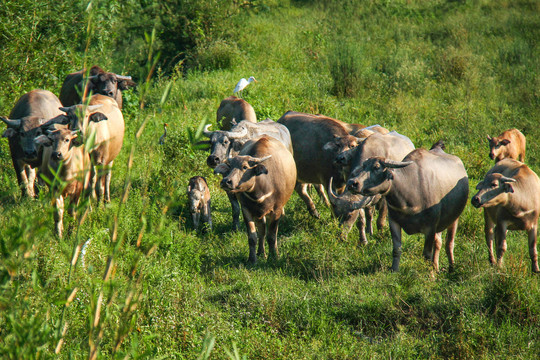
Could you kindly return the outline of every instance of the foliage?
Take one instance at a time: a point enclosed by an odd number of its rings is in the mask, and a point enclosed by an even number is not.
[[[510,231],[504,267],[492,268],[487,261],[482,212],[468,205],[461,216],[456,238],[456,271],[448,274],[443,253],[440,274],[432,274],[430,265],[422,260],[422,236],[404,234],[401,271],[390,273],[391,248],[388,228],[370,237],[368,246],[357,247],[358,231],[354,228],[346,241],[339,240],[340,228],[328,209],[315,200],[322,219],[311,219],[297,194],[288,202],[278,235],[280,257],[248,266],[246,232],[231,232],[230,203],[219,187],[220,179],[205,165],[207,154],[191,144],[200,140],[201,125],[213,121],[220,100],[230,95],[238,79],[252,75],[260,81],[244,93],[259,117],[276,119],[289,109],[323,114],[352,123],[379,124],[409,136],[417,147],[429,147],[442,137],[448,152],[461,156],[470,176],[470,194],[492,164],[484,137],[516,126],[530,139],[538,139],[540,59],[537,55],[540,23],[536,1],[406,1],[396,0],[284,1],[124,1],[64,2],[9,0],[0,4],[0,52],[4,61],[0,71],[0,114],[7,115],[18,97],[34,88],[45,88],[57,93],[65,74],[95,61],[112,70],[134,74],[139,88],[125,93],[123,113],[126,121],[125,145],[115,162],[111,185],[111,204],[92,204],[87,217],[64,216],[66,232],[64,239],[55,238],[51,195],[45,185],[35,200],[20,197],[6,139],[0,145],[0,358],[89,358],[93,353],[103,358],[256,359],[461,358],[536,358],[540,348],[540,277],[531,275],[526,233]],[[214,231],[202,234],[192,230],[185,191],[190,176],[205,176],[211,190]],[[528,141],[526,162],[535,172],[540,171],[538,142]],[[165,122],[170,126],[164,146],[157,144]]]

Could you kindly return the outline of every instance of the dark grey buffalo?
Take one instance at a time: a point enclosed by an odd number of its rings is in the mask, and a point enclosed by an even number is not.
[[[17,101],[8,118],[0,117],[7,127],[2,136],[8,138],[13,165],[16,173],[18,183],[21,188],[23,196],[27,195],[31,197],[35,197],[35,178],[36,174],[35,170],[41,165],[41,150],[40,146],[35,144],[34,139],[43,133],[43,125],[50,120],[61,116],[64,113],[59,109],[62,105],[57,97],[52,92],[45,90],[37,89],[25,94]]]
[[[401,161],[389,160],[383,157],[372,157],[363,162],[360,168],[355,168],[346,186],[351,192],[369,196],[382,195],[386,198],[389,214],[389,221],[393,244],[393,254],[392,271],[398,271],[401,253],[401,228],[408,234],[422,233],[425,237],[423,256],[432,262],[436,272],[439,267],[439,254],[442,243],[441,232],[447,228],[446,251],[451,271],[454,265],[453,247],[459,218],[468,200],[468,177],[462,161],[456,156],[445,153],[442,149],[442,144],[438,143],[435,147],[428,151],[424,149],[415,149]]]
[[[243,217],[247,228],[249,247],[249,263],[256,263],[257,255],[265,257],[264,242],[266,236],[271,255],[278,256],[277,240],[278,226],[281,218],[284,214],[284,207],[294,190],[296,179],[296,169],[293,157],[289,150],[280,141],[266,135],[247,142],[238,155],[217,166],[214,172],[224,175],[220,185],[224,190],[236,196],[242,206]],[[257,242],[258,248],[256,253]]]
[[[321,115],[314,115],[297,112],[287,111],[278,121],[289,129],[292,141],[295,161],[298,174],[296,190],[306,204],[311,215],[318,218],[319,214],[307,192],[308,184],[314,184],[321,187],[327,185],[332,177],[339,193],[344,189],[345,181],[339,168],[334,165],[334,158],[340,153],[357,145],[357,138],[350,135],[350,131],[357,131],[363,125],[355,126]]]
[[[206,126],[203,134],[210,139],[211,153],[207,159],[207,165],[212,168],[222,163],[227,159],[238,155],[245,143],[251,139],[259,137],[263,135],[267,135],[280,141],[288,151],[292,153],[292,149],[291,138],[288,129],[282,125],[269,119],[256,123],[246,120],[234,125],[230,131],[216,130],[218,131],[209,131],[210,125]],[[233,230],[239,229],[239,223],[240,207],[234,195],[227,193],[230,200],[233,214]]]
[[[132,80],[131,76],[124,76],[105,71],[98,66],[93,66],[89,71],[88,79],[84,79],[85,73],[85,69],[68,74],[65,79],[61,89],[59,98],[63,105],[67,107],[81,103],[81,99],[90,96],[90,92],[107,96],[115,99],[121,110],[123,104],[122,95],[122,91],[126,90],[137,85]],[[83,87],[86,82],[86,88]]]

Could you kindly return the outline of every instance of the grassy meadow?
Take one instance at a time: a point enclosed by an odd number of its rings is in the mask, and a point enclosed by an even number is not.
[[[367,246],[357,247],[358,231],[354,227],[346,241],[339,240],[340,227],[329,211],[313,193],[321,219],[313,219],[296,193],[290,199],[278,233],[279,258],[247,265],[248,245],[245,231],[232,232],[230,205],[216,175],[205,165],[208,153],[191,146],[198,138],[201,122],[215,123],[215,113],[221,100],[230,95],[238,79],[253,75],[259,81],[245,89],[244,98],[253,106],[259,119],[277,119],[288,110],[325,114],[350,123],[377,124],[409,136],[417,147],[428,147],[442,138],[447,151],[462,158],[470,178],[470,196],[493,162],[488,157],[487,133],[494,136],[511,127],[519,128],[528,138],[526,164],[540,173],[540,128],[540,2],[532,0],[369,0],[311,1],[279,0],[93,1],[54,2],[47,0],[8,0],[0,5],[0,115],[7,116],[18,98],[35,87],[58,93],[66,74],[97,63],[103,68],[134,77],[138,88],[124,93],[125,141],[113,170],[110,205],[92,204],[92,211],[76,220],[64,214],[65,238],[55,237],[51,196],[44,186],[38,200],[21,197],[12,166],[7,139],[0,140],[0,357],[8,359],[78,358],[249,359],[310,359],[419,358],[450,359],[537,358],[540,351],[540,277],[531,274],[526,232],[509,232],[504,268],[489,266],[481,212],[468,204],[460,219],[455,245],[456,270],[448,274],[446,254],[441,251],[441,272],[433,276],[430,264],[422,259],[423,236],[404,234],[400,273],[390,272],[392,246],[388,227],[371,237]],[[212,195],[213,231],[203,234],[193,230],[185,192],[190,176],[205,175]],[[170,126],[164,146],[157,145],[165,122]],[[86,242],[84,261],[79,251]]]

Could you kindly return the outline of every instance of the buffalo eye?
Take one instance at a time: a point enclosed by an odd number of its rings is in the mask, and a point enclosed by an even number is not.
[[[70,141],[70,139],[66,139],[64,140],[66,143]]]
[[[247,170],[248,168],[248,166],[247,165],[243,165],[243,170]]]
[[[223,142],[224,144],[228,144],[229,142],[226,138]]]
[[[380,164],[379,163],[375,163],[373,167],[375,170],[379,170],[380,168]]]
[[[491,186],[494,188],[498,186],[498,183],[495,181],[491,183]]]

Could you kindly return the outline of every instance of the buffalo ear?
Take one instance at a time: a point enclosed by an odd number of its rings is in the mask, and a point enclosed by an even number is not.
[[[217,165],[215,169],[214,170],[214,174],[220,174],[223,176],[225,176],[230,170],[230,166],[227,164],[222,163],[222,164]]]
[[[131,87],[135,87],[136,85],[136,83],[131,80],[122,80],[118,82],[118,85],[117,85],[120,90],[126,90],[130,88]]]
[[[48,136],[44,135],[40,135],[34,139],[34,142],[40,145],[46,146],[50,146],[52,145],[52,141]]]
[[[3,132],[2,137],[7,137],[7,138],[15,136],[17,133],[14,129],[10,128],[8,128]]]
[[[508,193],[514,193],[514,190],[512,184],[508,182],[504,183],[504,191]]]
[[[233,146],[233,150],[238,152],[239,151],[241,150],[245,143],[246,142],[235,140],[234,139]]]
[[[507,139],[504,139],[499,143],[504,146],[508,145],[511,141]]]
[[[256,166],[254,170],[257,177],[258,176],[264,174],[268,174],[268,170],[267,169],[263,164],[260,164]]]
[[[335,143],[333,141],[329,141],[331,142],[327,142],[323,147],[323,150],[328,151],[335,151],[337,147]]]
[[[108,120],[107,116],[104,114],[100,112],[95,112],[89,116],[89,121],[97,122],[105,120]]]

